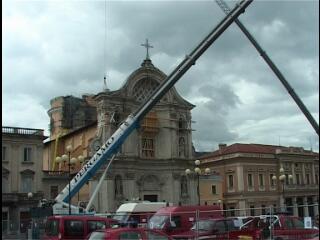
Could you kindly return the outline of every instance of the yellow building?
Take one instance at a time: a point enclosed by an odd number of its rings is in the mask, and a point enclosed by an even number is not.
[[[222,203],[223,197],[223,191],[222,186],[223,188],[222,180],[222,176],[216,173],[212,173],[212,174],[205,175],[201,175],[199,180],[200,180],[199,186],[200,192],[200,201],[201,205],[218,205]]]
[[[63,189],[68,183],[70,178],[81,169],[82,165],[89,159],[92,154],[92,151],[90,147],[90,143],[96,134],[96,122],[89,125],[59,136],[58,138],[45,142],[44,146],[43,183],[46,187],[44,189],[44,194],[47,199],[54,199]],[[79,201],[88,201],[89,197],[89,189],[88,185],[84,185],[77,195],[72,200],[72,204],[78,204]],[[69,169],[68,160],[59,162],[56,161],[56,157],[60,157],[66,154],[70,160],[74,158],[78,159],[76,163],[71,165],[70,176],[69,175]],[[67,149],[67,146],[71,146],[70,156]],[[82,155],[83,160],[78,158]]]

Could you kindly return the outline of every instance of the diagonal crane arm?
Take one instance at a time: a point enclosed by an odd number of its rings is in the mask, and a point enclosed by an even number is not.
[[[145,103],[132,114],[130,114],[127,118],[112,135],[82,168],[70,182],[60,193],[55,200],[57,203],[61,202],[65,202],[71,199],[90,178],[94,176],[98,169],[104,164],[110,160],[109,157],[116,153],[121,145],[131,133],[135,129],[138,127],[140,121],[152,108],[190,68],[194,65],[196,61],[212,44],[232,23],[239,15],[243,13],[253,0],[241,0],[230,13],[221,20],[218,24],[197,46],[172,72],[159,86],[151,96],[147,99]]]
[[[304,104],[294,90],[287,81],[283,75],[267,54],[261,47],[258,43],[242,23],[238,19],[234,19],[236,20],[234,21],[246,36],[260,54],[261,56],[266,62],[275,74],[279,79],[298,106],[310,123],[318,135],[319,135],[319,126]],[[224,0],[215,0],[216,2],[219,6],[225,13],[227,15],[232,11]]]

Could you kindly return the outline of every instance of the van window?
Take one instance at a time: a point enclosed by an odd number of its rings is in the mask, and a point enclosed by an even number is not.
[[[179,216],[172,216],[171,218],[171,222],[172,220],[175,224],[175,227],[178,228],[182,227],[181,226],[181,217]]]
[[[281,227],[279,219],[280,218],[274,217],[272,223],[273,221],[273,227],[276,228],[280,228]]]
[[[65,236],[83,236],[84,234],[84,225],[82,221],[78,220],[65,220],[64,225],[65,232]]]
[[[106,227],[106,223],[103,221],[93,220],[89,220],[87,223],[88,229],[88,233],[89,233],[96,230],[101,229],[105,229]]]
[[[113,220],[114,219],[120,222],[124,222],[128,221],[129,215],[129,213],[123,212],[118,212],[113,216]]]
[[[288,219],[285,219],[285,225],[286,225],[288,229],[293,229],[294,227],[291,219],[290,218],[286,218]]]
[[[203,231],[209,231],[213,228],[214,224],[214,221],[210,220],[201,220],[199,221],[194,223],[193,227],[190,229],[196,231],[196,230]]]
[[[158,233],[153,232],[149,231],[147,231],[147,239],[150,240],[168,240],[168,237],[165,236]]]
[[[294,227],[297,229],[304,229],[304,223],[298,219],[294,218],[292,219]]]
[[[140,233],[136,232],[122,232],[119,237],[120,240],[138,240],[142,239],[142,237]]]
[[[132,214],[129,219],[128,221],[133,222],[140,223],[140,215],[136,214]]]
[[[235,225],[233,220],[226,220],[227,230],[230,231],[237,230],[238,229]]]
[[[226,232],[225,225],[224,221],[217,221],[215,225],[214,229],[218,231],[217,233],[222,233]]]
[[[92,232],[88,240],[103,240],[105,239],[104,232]]]
[[[169,217],[168,216],[160,215],[154,215],[150,220],[148,224],[148,227],[152,229],[163,229],[165,225],[168,220]]]
[[[58,236],[59,232],[59,221],[57,220],[49,220],[46,224],[45,231],[47,236]]]

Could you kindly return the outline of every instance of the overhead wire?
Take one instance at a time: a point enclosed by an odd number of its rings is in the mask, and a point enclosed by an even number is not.
[[[105,22],[104,27],[104,64],[103,62],[104,66],[103,65],[104,72],[104,90],[105,90],[109,89],[107,87],[106,76],[107,78],[107,65],[106,52],[107,36],[107,0],[105,0],[104,3],[104,11],[105,19],[104,24]]]

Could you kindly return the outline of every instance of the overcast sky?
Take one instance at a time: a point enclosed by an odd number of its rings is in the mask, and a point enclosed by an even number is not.
[[[145,56],[145,49],[139,45],[147,38],[154,47],[149,51],[153,64],[168,75],[217,24],[225,16],[214,1],[208,1],[53,1],[4,0],[2,22],[3,75],[2,90],[3,111],[2,125],[20,127],[45,129],[48,134],[50,99],[59,96],[73,95],[79,97],[85,93],[95,94],[103,90],[103,74],[107,72],[108,87],[112,90],[118,90],[130,74],[139,67]],[[183,76],[175,86],[182,97],[196,106],[192,112],[193,122],[193,141],[197,151],[209,151],[217,149],[219,143],[254,143],[302,147],[319,151],[319,139],[313,128],[280,82],[237,26],[233,23],[203,55],[191,69]],[[299,1],[267,1],[255,0],[239,18],[271,58],[302,100],[317,122],[319,118],[319,2],[311,0]],[[231,8],[236,2],[227,1]]]

